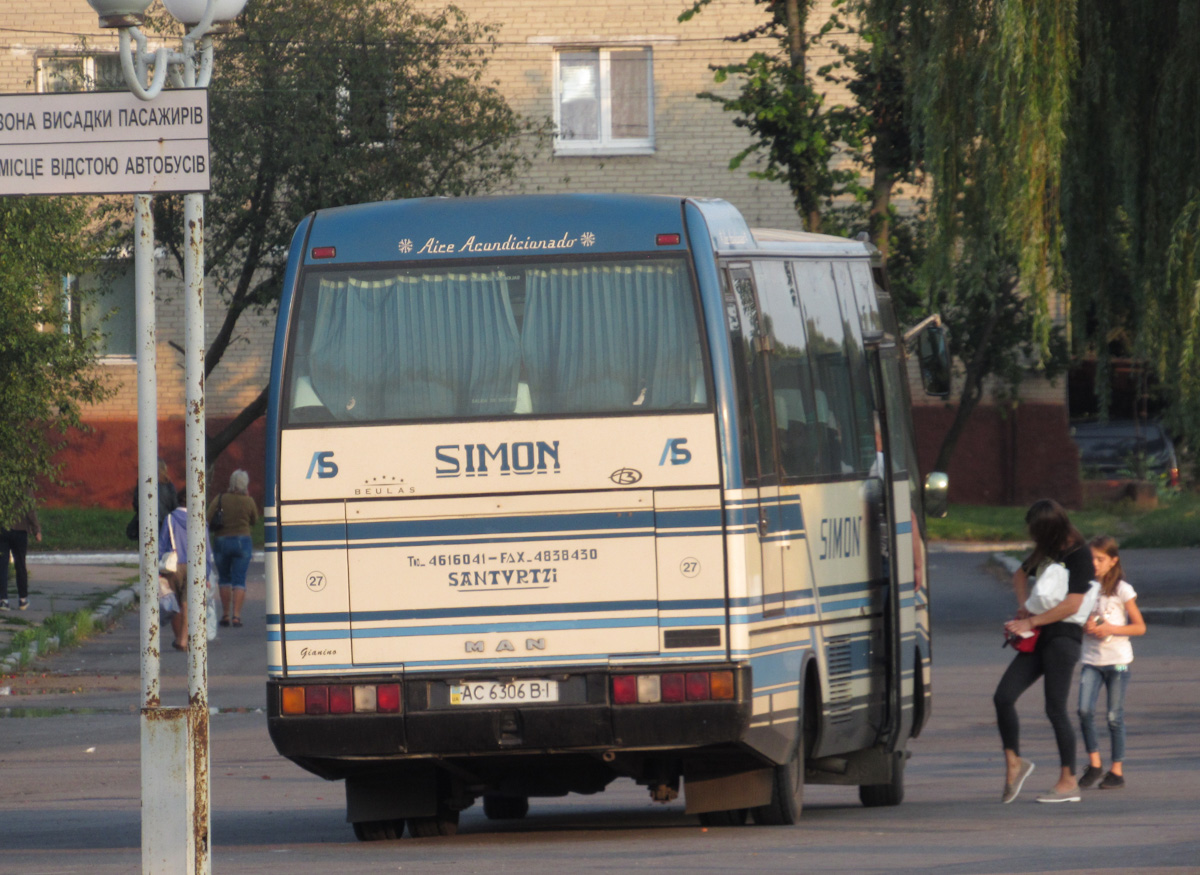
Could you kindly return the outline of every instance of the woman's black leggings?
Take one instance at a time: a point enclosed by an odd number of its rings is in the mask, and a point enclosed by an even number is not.
[[[1019,754],[1019,722],[1016,709],[1017,698],[1044,675],[1045,709],[1056,738],[1061,765],[1070,769],[1074,774],[1076,763],[1076,738],[1068,711],[1068,702],[1075,665],[1080,660],[1081,642],[1067,635],[1057,635],[1049,639],[1040,641],[1032,653],[1018,653],[1002,677],[994,695],[994,703],[1003,747]]]

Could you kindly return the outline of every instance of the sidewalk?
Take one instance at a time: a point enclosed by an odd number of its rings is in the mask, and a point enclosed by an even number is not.
[[[52,636],[40,644],[35,640],[22,644],[19,635],[24,631],[37,631],[51,615],[71,614],[84,609],[90,610],[93,624],[100,629],[106,628],[126,610],[136,603],[138,577],[137,554],[131,552],[75,554],[31,553],[26,557],[29,574],[29,608],[19,611],[14,577],[10,570],[9,583],[10,611],[0,612],[0,674],[11,674],[43,652],[57,649],[59,642]]]

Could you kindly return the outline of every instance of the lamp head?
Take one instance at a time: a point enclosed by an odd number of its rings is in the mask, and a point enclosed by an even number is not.
[[[211,2],[213,6],[213,25],[229,22],[238,16],[246,5],[247,0],[163,0],[163,4],[169,13],[178,20],[186,25],[195,25],[202,20],[206,11],[206,6]]]
[[[100,28],[113,28],[137,26],[143,22],[145,11],[153,0],[88,0],[89,5],[98,13]]]

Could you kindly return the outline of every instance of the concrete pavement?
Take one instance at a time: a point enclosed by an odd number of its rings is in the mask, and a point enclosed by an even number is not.
[[[137,553],[31,553],[28,558],[30,577],[30,609],[16,611],[15,582],[10,574],[11,612],[0,612],[0,675],[13,674],[38,654],[59,646],[56,640],[30,642],[31,633],[36,633],[50,616],[88,609],[97,628],[106,628],[113,620],[136,603],[138,580]],[[1121,551],[1126,575],[1139,594],[1138,603],[1149,625],[1200,626],[1200,549],[1134,549]],[[1021,544],[969,544],[950,542],[932,542],[932,552],[977,552],[991,554],[994,560],[1011,571],[1018,561],[1008,554],[1028,548]],[[6,687],[0,679],[0,692]]]

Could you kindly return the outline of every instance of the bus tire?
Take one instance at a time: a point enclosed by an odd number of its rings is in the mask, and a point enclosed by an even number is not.
[[[802,810],[804,783],[804,740],[803,723],[801,723],[798,739],[788,762],[774,767],[771,802],[766,805],[751,809],[756,824],[765,825],[793,825],[799,820]]]
[[[410,835],[414,838],[424,838],[455,835],[458,830],[459,812],[439,804],[437,814],[430,816],[409,818],[407,822]]]
[[[712,827],[739,826],[746,824],[750,809],[732,809],[699,813],[698,818],[701,826]]]
[[[355,836],[360,841],[384,841],[397,840],[402,837],[405,825],[405,819],[388,819],[390,820],[360,821],[352,823]]]
[[[495,795],[487,794],[483,796],[483,810],[486,817],[491,820],[520,819],[525,817],[529,810],[529,801],[527,797]]]
[[[865,807],[874,807],[895,806],[901,804],[904,798],[904,776],[905,756],[901,754],[894,757],[891,780],[887,783],[881,784],[859,786],[859,799]]]

